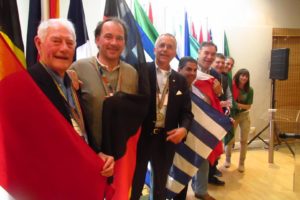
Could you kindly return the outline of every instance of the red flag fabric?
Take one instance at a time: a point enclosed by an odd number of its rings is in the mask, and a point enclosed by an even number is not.
[[[236,84],[235,81],[232,81],[232,91],[233,99],[236,101],[238,99],[239,93],[239,89]]]
[[[148,96],[127,94],[122,92],[118,92],[113,96],[105,100],[103,106],[103,141],[106,141],[102,145],[102,151],[107,154],[112,155],[116,161],[115,165],[113,186],[115,190],[113,198],[115,200],[128,200],[129,198],[136,161],[136,154],[137,144],[140,134],[140,126],[147,112],[147,108],[145,106],[147,103]],[[108,123],[112,121],[115,123]]]
[[[44,200],[63,199],[73,199],[77,200],[88,199],[103,200],[105,193],[106,179],[99,174],[104,163],[79,136],[72,127],[56,109],[33,81],[24,68],[24,62],[20,58],[23,53],[20,42],[22,42],[18,18],[19,19],[16,0],[0,0],[0,97],[0,186],[6,190],[10,195],[16,199]]]
[[[59,16],[59,0],[49,0],[49,18],[58,18]]]
[[[115,177],[114,175],[115,180],[121,180],[119,181],[115,181],[113,185],[116,190],[115,195],[114,193],[113,199],[116,200],[129,199],[130,195],[131,188],[136,162],[136,156],[137,147],[136,145],[138,141],[140,134],[141,129],[139,129],[137,133],[130,138],[128,140],[126,147],[127,151],[123,157],[116,161],[115,166]]]
[[[195,30],[194,23],[192,21],[192,35],[197,41],[197,36]]]
[[[203,40],[203,37],[202,26],[200,27],[199,40],[199,44],[202,44]]]
[[[150,2],[149,4],[149,11],[148,16],[151,23],[153,24],[153,20],[152,7]]]
[[[100,175],[103,163],[98,157],[83,141],[49,101],[34,83],[25,70],[18,69],[15,73],[10,74],[0,81],[0,120],[1,124],[0,133],[0,185],[10,193],[16,199],[27,197],[30,199],[42,199],[46,200],[57,199],[103,199],[106,182],[106,179]]]

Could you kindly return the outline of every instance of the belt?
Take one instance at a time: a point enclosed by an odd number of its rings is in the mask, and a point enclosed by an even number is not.
[[[153,129],[153,134],[160,134],[165,133],[165,129],[164,128],[156,127]]]

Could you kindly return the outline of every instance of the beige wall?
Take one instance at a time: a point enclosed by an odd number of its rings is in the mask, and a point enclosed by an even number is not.
[[[270,96],[270,82],[269,78],[270,58],[270,53],[272,46],[272,27],[283,28],[300,28],[300,0],[294,0],[218,0],[156,0],[140,0],[140,2],[143,6],[147,6],[150,1],[153,9],[154,19],[161,19],[155,21],[155,26],[159,32],[164,32],[169,31],[167,25],[169,24],[167,20],[177,15],[179,9],[185,7],[193,21],[202,21],[201,23],[208,24],[213,28],[222,30],[220,35],[224,29],[227,35],[231,54],[236,60],[234,71],[240,68],[249,68],[251,75],[251,84],[254,89],[254,103],[251,110],[251,115],[252,125],[259,130],[266,125],[268,117],[267,109],[269,108]],[[105,4],[105,0],[83,0],[90,40],[94,41],[93,31],[97,22],[102,19]],[[26,38],[28,15],[28,1],[21,0],[17,0],[19,8],[21,26],[23,33],[23,40],[26,45]],[[64,17],[67,15],[69,0],[61,0],[61,16]],[[214,38],[223,38],[216,33]],[[134,0],[127,0],[130,6]],[[96,52],[96,47],[93,51]]]

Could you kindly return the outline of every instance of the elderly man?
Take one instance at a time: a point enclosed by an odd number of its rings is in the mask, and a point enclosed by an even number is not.
[[[66,71],[70,66],[73,60],[76,44],[76,37],[74,28],[71,22],[65,19],[59,18],[61,19],[50,19],[42,22],[38,28],[38,33],[34,40],[40,56],[40,61],[31,67],[30,67],[28,71],[36,83],[67,121],[71,124],[79,135],[87,142],[87,133],[84,124],[84,120],[76,93],[71,83],[71,80],[67,74]],[[105,163],[103,168],[101,174],[108,177],[113,174],[114,162],[113,157],[104,154],[100,152],[97,154],[103,159]]]

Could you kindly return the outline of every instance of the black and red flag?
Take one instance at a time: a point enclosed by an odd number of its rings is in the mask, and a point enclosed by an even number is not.
[[[88,199],[103,200],[106,186],[106,179],[99,174],[104,163],[78,135],[73,128],[56,109],[30,77],[24,67],[25,63],[21,33],[20,29],[19,18],[16,0],[0,0],[0,118],[0,192],[6,191],[15,199],[47,200],[60,199],[73,199],[77,200]]]
[[[144,51],[137,25],[137,24],[125,0],[107,0],[106,3],[104,13],[104,18],[109,17],[116,17],[121,19],[126,23],[128,36],[125,49],[122,54],[121,59],[135,67],[137,69],[139,76],[139,95],[131,95],[123,93],[119,93],[112,97],[105,100],[103,106],[103,137],[107,138],[102,140],[105,141],[109,140],[111,142],[103,148],[114,156],[116,161],[115,166],[114,180],[113,184],[115,191],[113,198],[115,200],[125,200],[129,199],[131,187],[136,161],[136,150],[141,128],[141,125],[146,114],[148,106],[147,105],[149,97],[147,97],[148,91],[148,80],[144,72],[145,68],[142,67],[145,61]]]

